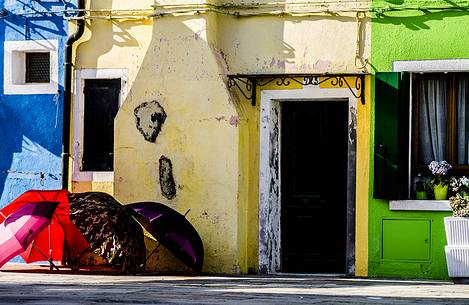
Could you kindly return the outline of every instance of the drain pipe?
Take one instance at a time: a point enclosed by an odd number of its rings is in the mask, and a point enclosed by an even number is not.
[[[63,119],[62,146],[62,189],[68,189],[70,153],[70,142],[71,120],[71,112],[72,66],[73,66],[72,59],[73,44],[80,39],[84,32],[85,27],[85,23],[84,19],[77,19],[77,29],[68,39],[65,46],[65,60],[64,67],[65,65],[64,92]],[[78,12],[77,17],[84,17],[85,0],[78,0]]]

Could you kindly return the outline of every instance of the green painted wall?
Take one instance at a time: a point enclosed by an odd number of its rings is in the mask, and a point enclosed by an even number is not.
[[[373,10],[371,36],[371,66],[373,74],[377,72],[392,72],[392,62],[398,60],[450,59],[455,58],[469,58],[469,40],[466,35],[469,31],[469,13],[458,7],[458,2],[422,1],[373,1]],[[371,129],[369,220],[369,263],[368,270],[369,276],[376,277],[428,278],[441,279],[448,278],[444,249],[446,242],[443,221],[443,217],[450,215],[450,212],[389,211],[389,201],[373,199],[373,183],[374,161],[373,157],[374,137],[374,88],[372,88]],[[436,10],[413,10],[405,9],[414,7],[441,8]],[[429,229],[429,241],[424,240]],[[468,5],[461,2],[459,6],[463,8]]]
[[[396,60],[440,59],[457,58],[469,58],[469,40],[467,36],[469,29],[469,13],[463,8],[468,8],[467,2],[421,1],[408,1],[396,0],[392,1],[374,0],[372,8],[375,12],[372,17],[371,44],[372,48],[371,61],[373,72],[380,71],[392,71],[392,62]],[[424,7],[453,7],[453,9],[431,10],[408,10],[404,8],[417,6]],[[454,7],[448,4],[454,2]],[[400,9],[397,11],[389,11],[393,9]]]
[[[373,277],[423,278],[438,279],[448,279],[444,248],[446,241],[443,218],[450,215],[450,212],[393,211],[389,210],[389,204],[388,200],[373,199],[374,163],[373,149],[374,145],[374,98],[371,107],[371,121],[370,180],[369,211],[368,250],[369,248],[368,276]],[[427,246],[422,228],[422,222],[429,223],[429,238]],[[372,87],[372,96],[374,97],[374,87]],[[394,226],[389,226],[390,220]],[[426,248],[429,253],[425,255]]]

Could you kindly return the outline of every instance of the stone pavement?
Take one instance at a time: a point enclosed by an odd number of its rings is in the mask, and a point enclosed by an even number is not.
[[[334,277],[294,275],[259,276],[173,276],[151,275],[136,276],[104,275],[59,272],[40,273],[36,271],[13,271],[0,271],[0,304],[206,304],[283,304],[420,304],[424,305],[441,304],[469,304],[469,285],[456,285],[451,282],[439,281],[414,281]]]

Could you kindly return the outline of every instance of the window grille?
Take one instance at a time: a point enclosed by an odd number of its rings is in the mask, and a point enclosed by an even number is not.
[[[37,53],[26,53],[26,68],[25,83],[50,83],[50,53],[46,52],[39,52]]]

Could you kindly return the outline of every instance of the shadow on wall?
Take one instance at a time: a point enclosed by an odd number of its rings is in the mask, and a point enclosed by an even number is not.
[[[415,13],[409,16],[408,12],[406,15],[408,16],[403,16],[402,12],[389,12],[381,14],[377,14],[375,18],[372,19],[372,22],[377,24],[404,25],[407,29],[415,31],[424,30],[431,30],[429,23],[435,21],[441,21],[454,17],[458,17],[467,16],[468,12],[468,8],[460,8],[456,5],[453,11],[434,11],[425,10],[415,11]],[[448,2],[452,5],[455,5],[451,2]]]
[[[1,141],[0,150],[0,207],[4,206],[23,192],[30,189],[60,188],[61,165],[60,160],[61,150],[63,88],[60,84],[56,95],[4,95],[3,85],[4,81],[4,70],[2,65],[0,71],[0,137]],[[60,10],[64,7],[62,1],[24,1],[9,2],[6,8],[9,14],[0,20],[0,59],[3,64],[4,52],[3,44],[5,40],[28,40],[57,39],[61,47],[67,36],[66,23],[61,15],[52,16],[39,13],[48,10]],[[62,47],[59,51],[59,81],[61,84],[63,55]],[[0,9],[4,8],[5,2],[0,0]],[[21,17],[21,12],[32,13]],[[68,4],[71,9],[74,4]]]
[[[139,46],[139,42],[128,31],[133,27],[142,24],[143,22],[134,20],[126,22],[115,20],[91,19],[86,22],[87,30],[92,29],[99,29],[99,31],[92,30],[84,35],[85,41],[78,43],[76,54],[96,54],[95,58],[91,56],[86,56],[86,62],[84,65],[91,68],[106,68],[104,67],[98,67],[98,60],[100,56],[108,53],[114,47],[134,47]],[[113,7],[113,0],[101,0],[99,1],[90,1],[89,8],[93,10],[111,10]],[[82,66],[82,58],[78,57],[77,60],[77,67]],[[129,68],[123,66],[119,68]],[[85,36],[89,34],[89,38]]]
[[[51,35],[63,36],[67,35],[67,33],[63,23],[63,20],[60,16],[54,17],[42,14],[43,11],[52,11],[63,8],[62,1],[33,1],[35,5],[31,5],[31,1],[22,0],[24,1],[17,0],[16,7],[10,16],[2,20],[5,24],[6,27],[5,32],[10,34],[6,36],[7,40],[14,40],[12,38],[28,40],[31,39],[47,39],[51,37]],[[24,11],[31,13],[26,16],[16,15],[15,12],[19,12]],[[71,8],[76,6],[68,4],[68,7]],[[33,14],[37,12],[37,16]]]
[[[15,120],[13,120],[14,116],[9,110],[3,101],[3,96],[0,99],[0,138],[2,142],[0,146],[0,196],[4,191],[4,186],[12,164],[13,158],[13,154],[21,151],[22,143],[22,135],[21,130],[17,128]],[[2,207],[9,202],[0,202],[0,207]]]

